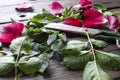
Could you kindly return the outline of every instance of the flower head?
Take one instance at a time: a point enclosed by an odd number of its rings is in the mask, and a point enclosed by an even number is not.
[[[55,15],[60,14],[61,14],[64,8],[59,2],[54,2],[49,5],[49,10],[55,14]]]
[[[21,36],[23,28],[24,28],[24,24],[22,23],[13,23],[9,24],[5,26],[4,25],[3,32],[0,33],[0,42],[5,43],[11,43],[12,40],[20,36]]]
[[[93,28],[101,28],[105,22],[105,19],[102,13],[101,14],[98,10],[92,9],[88,10],[85,10],[85,11],[82,16],[83,18],[84,23],[84,27]]]
[[[79,3],[82,8],[91,8],[93,5],[92,1],[90,0],[80,0]]]

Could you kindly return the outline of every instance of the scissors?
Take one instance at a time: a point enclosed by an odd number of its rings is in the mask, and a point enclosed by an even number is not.
[[[78,34],[85,34],[86,31],[92,36],[96,35],[102,32],[108,32],[104,30],[90,28],[80,27],[69,25],[68,25],[61,23],[48,23],[48,24],[43,27],[45,27],[51,29],[59,30],[67,32],[70,32]],[[110,32],[110,31],[109,30],[109,32]]]
[[[11,23],[11,19],[15,20],[16,21],[25,21],[29,19],[34,17],[34,16],[38,14],[39,13],[20,13],[20,14],[6,15],[2,14],[4,15],[0,14],[0,24]]]

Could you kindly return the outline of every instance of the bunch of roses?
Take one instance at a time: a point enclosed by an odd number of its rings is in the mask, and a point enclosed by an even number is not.
[[[78,5],[74,6],[73,8],[75,8],[77,6],[77,8],[80,8],[76,10],[82,10],[82,15],[81,13],[82,18],[81,19],[70,17],[65,19],[65,21],[64,19],[62,23],[66,24],[80,27],[95,28],[99,29],[104,27],[104,26],[107,22],[110,30],[111,29],[113,30],[120,27],[120,19],[119,19],[116,17],[112,15],[110,15],[104,16],[103,12],[99,10],[94,8],[94,3],[93,5],[92,1],[88,0],[80,0]],[[49,10],[56,15],[62,14],[63,10],[64,12],[64,7],[58,2],[54,2],[49,5]]]

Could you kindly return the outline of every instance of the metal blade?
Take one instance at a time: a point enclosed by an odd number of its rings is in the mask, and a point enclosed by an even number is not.
[[[60,30],[64,31],[71,32],[79,34],[85,34],[86,31],[88,31],[90,35],[94,35],[93,36],[101,32],[100,30],[96,29],[86,28],[82,27],[78,27],[64,24],[60,23],[47,23],[49,24],[45,25],[45,27],[51,29]]]

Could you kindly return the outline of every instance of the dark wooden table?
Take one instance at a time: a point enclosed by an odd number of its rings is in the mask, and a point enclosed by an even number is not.
[[[63,65],[59,64],[58,58],[51,60],[50,65],[45,75],[40,74],[27,76],[22,76],[21,75],[20,80],[82,80],[82,75],[83,71],[81,70],[76,71],[70,70]],[[58,1],[62,4],[64,5],[62,6],[68,6],[77,4],[79,0],[31,0],[32,2],[32,4],[34,8],[34,12],[41,12],[42,8],[46,8],[47,9],[48,4],[49,4],[53,1]],[[20,2],[23,1],[29,1],[27,0],[0,0],[0,17],[3,16],[12,14],[16,14],[17,12],[15,10],[15,5]],[[108,8],[113,11],[118,10],[120,10],[120,0],[93,0],[95,4],[96,3],[103,4],[103,6],[107,7]],[[116,54],[120,55],[120,49],[119,49],[113,44],[111,44],[109,45],[102,50],[109,52],[112,52]],[[105,70],[109,75],[111,77],[115,80],[120,80],[120,71],[115,71]],[[14,80],[14,77],[12,76],[9,76],[5,77],[0,77],[0,80]],[[4,24],[0,24],[0,27],[4,26],[2,25]],[[78,39],[79,37],[78,38],[74,38],[74,39]]]

